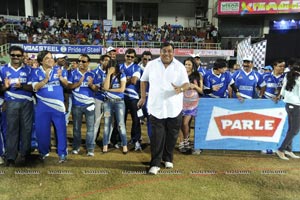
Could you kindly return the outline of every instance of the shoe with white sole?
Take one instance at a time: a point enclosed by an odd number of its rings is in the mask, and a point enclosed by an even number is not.
[[[73,149],[72,152],[72,154],[78,155],[80,150],[78,149]]]
[[[148,172],[150,174],[155,175],[159,172],[160,168],[156,166],[152,166]]]
[[[300,156],[295,155],[292,151],[284,151],[284,154],[290,157],[295,159],[299,159],[300,157]]]
[[[135,144],[135,151],[141,151],[142,149],[140,142],[137,141]]]
[[[165,168],[170,169],[174,168],[173,167],[173,163],[171,162],[165,162]]]
[[[94,152],[92,151],[88,151],[87,156],[93,157],[94,156]]]
[[[288,160],[290,159],[286,157],[284,153],[284,152],[277,150],[276,153],[279,158],[283,160]]]

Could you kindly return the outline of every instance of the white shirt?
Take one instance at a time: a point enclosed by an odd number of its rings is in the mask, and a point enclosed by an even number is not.
[[[281,96],[285,97],[284,98],[283,100],[285,103],[289,103],[295,105],[300,106],[300,78],[299,76],[296,80],[296,83],[293,88],[292,91],[288,91],[285,89],[287,81],[286,76],[283,81],[283,86],[281,92]]]
[[[188,75],[184,66],[181,62],[174,58],[167,68],[163,65],[160,57],[148,62],[144,72],[141,78],[141,81],[148,81],[149,85],[148,101],[147,106],[149,114],[150,114],[159,119],[172,118],[177,117],[182,110],[183,106],[183,93],[176,94],[176,92],[172,84],[172,83],[177,86],[181,86],[185,83],[189,83]]]

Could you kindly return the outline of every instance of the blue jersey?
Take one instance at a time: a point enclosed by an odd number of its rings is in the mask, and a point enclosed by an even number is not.
[[[233,74],[232,78],[234,79],[236,87],[237,87],[239,92],[243,98],[250,99],[255,98],[257,97],[256,88],[259,87],[264,87],[265,85],[265,83],[261,74],[260,74],[256,71],[252,70],[248,73],[241,69],[242,70],[238,70]]]
[[[88,82],[89,78],[92,78],[93,80],[93,84],[98,85],[96,86],[100,87],[100,81],[98,81],[96,76],[94,72],[90,71],[87,71],[87,72],[83,74],[77,69],[77,70],[72,71],[69,77],[68,78],[69,83],[73,84],[79,82],[82,76],[84,76],[84,79],[80,86],[72,90],[72,101],[73,105],[78,106],[83,106],[91,104],[95,102],[94,97],[94,91],[88,86]]]
[[[275,76],[273,73],[269,73],[264,76],[264,80],[266,83],[266,89],[264,94],[264,98],[272,99],[272,98],[276,97],[279,93],[281,89],[283,80],[285,76],[285,74],[282,74],[278,76]]]
[[[204,87],[204,89],[212,89],[214,85],[215,86],[219,86],[219,90],[218,91],[214,91],[211,93],[207,95],[207,96],[215,98],[227,98],[228,96],[227,90],[229,85],[233,84],[234,82],[229,72],[226,72],[219,75],[214,74],[213,71],[205,74],[203,81]]]
[[[19,83],[23,85],[30,85],[32,84],[31,77],[31,67],[24,65],[20,67],[17,69],[13,68],[10,64],[8,64],[1,68],[0,73],[1,79],[0,81],[4,83],[5,79],[8,79],[10,83],[10,87],[5,91],[4,98],[7,101],[17,101],[19,102],[30,101],[34,100],[32,98],[33,93],[32,92],[21,89],[14,87],[15,83]]]
[[[100,65],[94,70],[93,71],[95,74],[100,83],[99,82],[100,86],[101,86],[104,81],[104,80],[106,76],[105,70],[104,72]],[[95,98],[100,100],[103,101],[104,101],[105,94],[104,93],[99,86],[99,90],[95,93]]]
[[[141,73],[140,66],[137,66],[139,65],[133,63],[129,66],[125,66],[125,63],[123,63],[120,67],[121,72],[125,73],[126,77],[130,77],[130,78],[134,76],[139,78],[140,80]],[[139,85],[138,83],[135,85],[131,84],[127,85],[124,93],[125,97],[131,99],[139,99]]]
[[[207,71],[204,67],[200,66],[198,67],[198,71],[202,76],[203,78],[207,72]]]
[[[126,82],[126,77],[124,73],[121,73],[120,79],[120,83],[117,77],[116,76],[112,76],[111,78],[110,89],[116,89],[121,87],[121,82],[124,81]],[[122,92],[123,93],[117,92],[112,92],[106,91],[105,94],[106,98],[111,99],[124,99],[124,93]]]
[[[49,81],[42,87],[37,91],[36,92],[37,99],[37,103],[46,110],[50,108],[54,109],[56,111],[63,112],[64,114],[65,110],[63,88],[63,87],[59,79],[58,74],[59,67],[53,67],[49,74]],[[38,67],[40,68],[35,69],[32,74],[32,82],[33,86],[39,82],[40,82],[45,79],[46,75],[45,71],[42,67]],[[64,69],[64,71],[62,71],[62,77],[67,80],[67,73]]]

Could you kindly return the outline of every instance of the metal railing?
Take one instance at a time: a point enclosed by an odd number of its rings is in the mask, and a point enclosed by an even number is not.
[[[160,48],[162,42],[158,42],[140,41],[106,41],[104,45],[105,47],[114,46],[112,47],[127,48]],[[175,48],[178,49],[205,49],[220,50],[221,48],[221,43],[215,43],[195,42],[171,42],[173,43]]]
[[[1,45],[0,46],[0,58],[6,56],[8,52],[10,45],[9,43]]]

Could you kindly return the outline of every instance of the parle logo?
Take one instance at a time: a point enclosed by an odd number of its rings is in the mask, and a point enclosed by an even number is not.
[[[282,119],[280,118],[255,113],[251,112],[241,112],[243,113],[232,114],[214,117],[216,123],[219,131],[222,136],[228,136],[261,137],[273,137]]]

